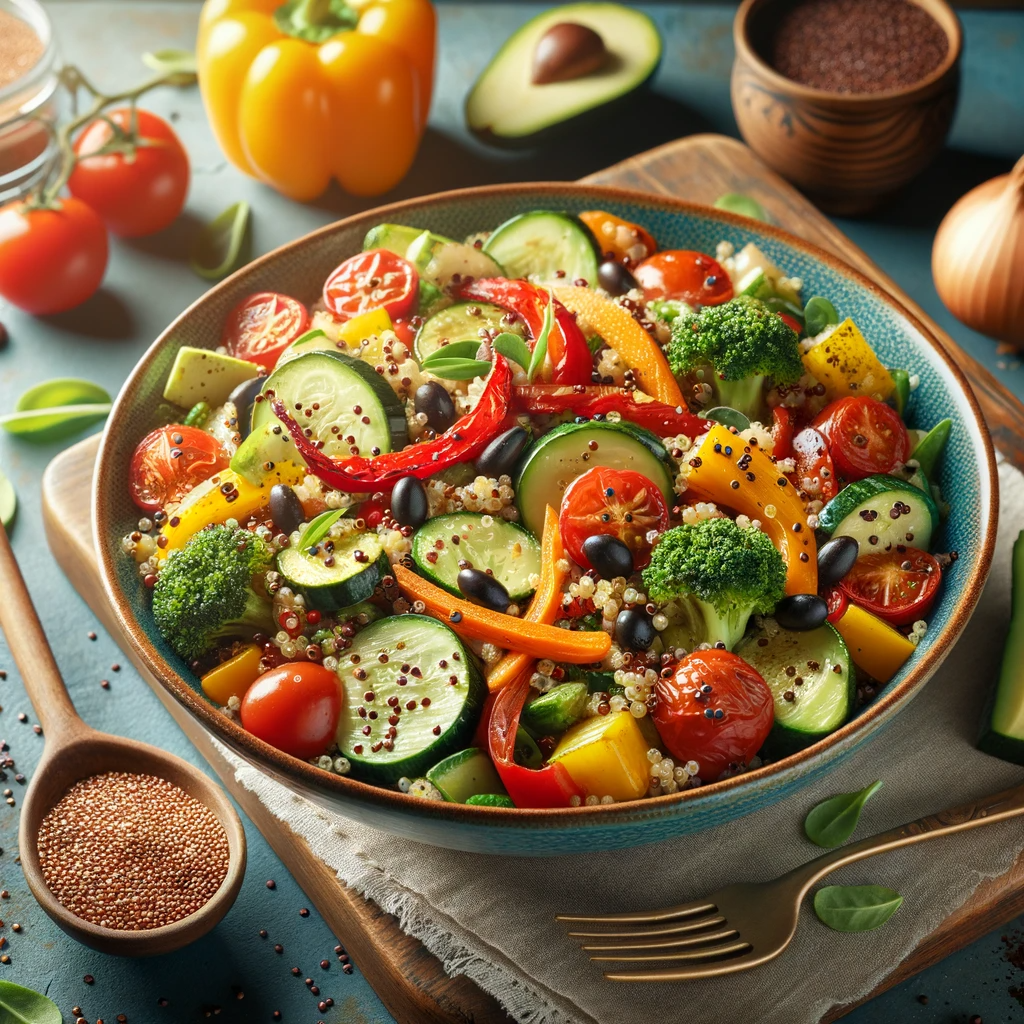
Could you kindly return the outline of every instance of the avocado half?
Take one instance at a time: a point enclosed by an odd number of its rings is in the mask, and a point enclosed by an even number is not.
[[[472,131],[491,143],[511,146],[532,145],[543,140],[553,128],[562,128],[601,107],[621,99],[643,86],[656,70],[662,55],[662,39],[654,22],[643,12],[617,3],[582,2],[552,8],[535,17],[513,34],[482,72],[468,95],[465,110],[467,122]],[[590,27],[602,37],[609,56],[601,69],[572,80],[537,85],[532,82],[533,61],[538,42],[553,25],[569,21]]]

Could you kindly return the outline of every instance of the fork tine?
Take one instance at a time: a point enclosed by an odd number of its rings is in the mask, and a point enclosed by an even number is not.
[[[681,952],[657,954],[635,955],[601,955],[589,957],[594,961],[620,961],[625,962],[686,961],[703,960],[730,955],[736,953],[744,953],[752,950],[751,944],[738,937],[733,941]]]
[[[703,932],[692,936],[650,943],[642,943],[611,945],[599,944],[588,944],[580,947],[585,951],[648,950],[691,947],[738,937],[738,932],[733,928],[725,928],[715,931]]]
[[[648,912],[636,913],[623,913],[595,916],[556,915],[556,920],[571,923],[601,924],[638,923],[654,923],[705,914],[713,912],[718,908],[713,902],[705,899],[690,903]]]
[[[710,915],[682,923],[670,925],[661,928],[619,931],[573,931],[567,932],[568,937],[581,938],[599,938],[608,939],[631,938],[651,938],[668,935],[675,935],[698,931],[726,923],[722,915]]]
[[[685,964],[678,967],[660,967],[643,970],[605,971],[604,976],[607,980],[617,982],[647,982],[686,981],[737,973],[759,965],[772,957],[756,956],[752,950],[741,956],[712,963],[697,963]]]

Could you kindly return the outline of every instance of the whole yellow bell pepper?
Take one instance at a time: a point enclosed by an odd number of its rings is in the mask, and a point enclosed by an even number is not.
[[[201,13],[197,47],[199,85],[211,127],[223,152],[235,166],[296,200],[317,198],[334,178],[352,195],[375,195],[393,188],[409,170],[425,127],[433,85],[436,29],[435,13],[429,0],[207,0]]]

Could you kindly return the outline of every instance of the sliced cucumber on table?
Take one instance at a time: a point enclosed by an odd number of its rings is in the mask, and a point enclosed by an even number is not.
[[[388,786],[403,777],[416,778],[469,743],[486,696],[486,688],[476,664],[458,637],[447,626],[425,615],[406,614],[380,620],[355,635],[351,647],[340,654],[338,674],[344,689],[344,700],[335,738],[342,753],[351,762],[353,778]]]
[[[277,568],[291,588],[305,597],[308,606],[320,611],[331,612],[366,601],[390,570],[390,562],[376,533],[351,533],[339,538],[328,537],[317,544],[315,553],[295,545],[282,549],[277,555]]]
[[[887,551],[900,544],[928,550],[932,535],[939,525],[939,511],[931,495],[897,477],[879,474],[849,484],[820,511],[817,528],[832,536],[850,536],[858,540],[862,555],[873,551]]]
[[[532,444],[523,455],[514,485],[521,521],[535,536],[541,536],[545,506],[550,504],[558,512],[564,491],[574,479],[596,466],[635,470],[648,477],[661,491],[669,507],[675,503],[668,451],[654,434],[631,424],[592,420],[584,423],[567,423],[553,429]]]
[[[540,546],[536,539],[521,527],[495,516],[478,513],[462,512],[434,517],[423,524],[415,533],[412,543],[412,556],[421,575],[454,594],[462,596],[457,583],[458,572],[469,567],[490,572],[505,587],[514,602],[530,597],[534,589],[529,577],[541,574]]]
[[[816,629],[807,631],[780,630],[772,636],[760,630],[742,642],[736,652],[762,675],[773,695],[775,720],[766,746],[774,753],[783,754],[802,748],[833,732],[848,720],[854,708],[855,692],[855,676],[846,645],[836,630],[827,624]]]
[[[480,330],[507,331],[521,335],[525,333],[520,321],[510,325],[501,321],[509,315],[507,311],[495,305],[483,302],[459,302],[436,313],[424,322],[417,333],[414,342],[414,352],[417,359],[421,362],[441,347],[443,342],[453,343],[468,340],[481,340]]]
[[[489,756],[479,748],[471,747],[449,756],[427,771],[426,777],[442,794],[446,801],[463,804],[475,796],[486,795],[506,795],[506,791]]]
[[[567,283],[583,278],[593,287],[597,282],[599,253],[593,236],[583,223],[569,214],[549,211],[534,211],[512,217],[494,230],[485,243],[483,251],[498,261],[509,278],[529,278],[544,284]]]

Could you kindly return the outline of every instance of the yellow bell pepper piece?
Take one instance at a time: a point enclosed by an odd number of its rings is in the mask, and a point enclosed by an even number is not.
[[[363,341],[379,336],[392,328],[392,322],[388,313],[385,309],[379,308],[360,314],[345,322],[338,331],[339,338],[350,348],[355,349],[360,347]]]
[[[232,695],[241,699],[252,684],[260,676],[261,648],[254,643],[246,646],[236,655],[212,669],[201,677],[201,684],[204,694],[219,705],[226,706]]]
[[[242,521],[269,503],[270,490],[277,483],[292,485],[300,483],[308,473],[307,469],[290,462],[278,463],[261,484],[256,485],[229,469],[222,470],[209,480],[198,486],[180,508],[170,516],[160,535],[165,541],[158,540],[157,557],[161,562],[173,551],[181,548],[194,534],[208,526],[232,518]]]
[[[807,371],[826,388],[826,396],[831,401],[842,397],[865,395],[884,401],[892,395],[896,385],[890,373],[882,364],[853,321],[847,317],[833,332],[803,355],[803,362]]]
[[[650,782],[650,765],[647,755],[649,746],[633,716],[627,710],[589,718],[570,728],[562,737],[549,760],[563,765],[575,783],[588,793],[601,797],[609,795],[620,801],[637,799],[646,793]]]
[[[844,640],[855,664],[881,683],[888,683],[915,651],[915,645],[892,626],[851,602],[842,616],[832,624]]]
[[[200,17],[197,51],[199,85],[211,127],[223,152],[232,164],[296,200],[312,200],[322,193],[333,178],[354,195],[378,195],[395,186],[410,168],[425,126],[432,93],[437,19],[430,0],[377,0],[352,6],[325,0],[207,0]]]
[[[746,443],[723,426],[718,424],[712,426],[699,446],[688,453],[687,489],[701,498],[756,519],[780,552],[787,567],[786,594],[817,593],[817,555],[814,531],[808,526],[803,504],[796,490],[761,449]]]

